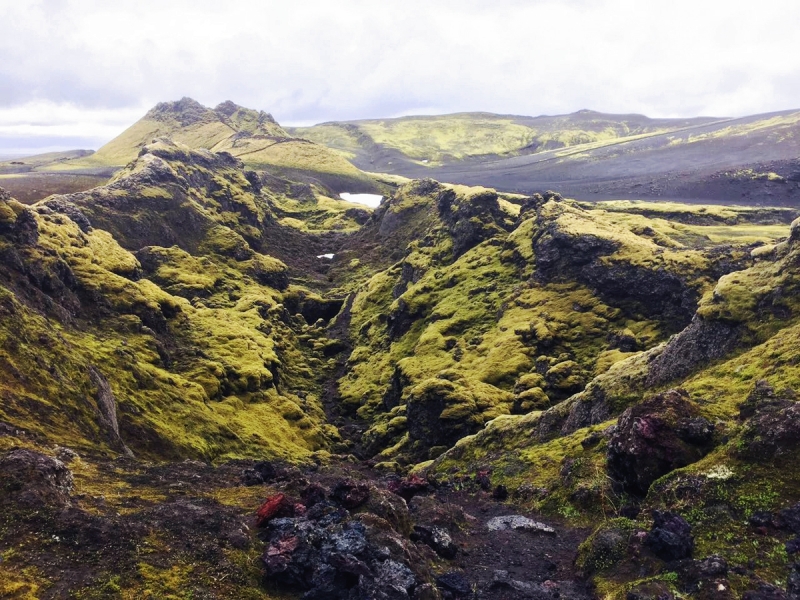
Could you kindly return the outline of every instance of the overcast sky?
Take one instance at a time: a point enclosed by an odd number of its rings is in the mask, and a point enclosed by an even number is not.
[[[211,107],[228,98],[242,105],[271,112],[280,123],[290,125],[336,120],[479,110],[530,115],[567,113],[586,108],[609,112],[638,112],[653,116],[736,116],[800,107],[800,2],[796,0],[457,0],[299,0],[287,1],[187,0],[1,0],[0,5],[0,154],[81,147],[97,148],[145,113],[156,102],[189,96]]]

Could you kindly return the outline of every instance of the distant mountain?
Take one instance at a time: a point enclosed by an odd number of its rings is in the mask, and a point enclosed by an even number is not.
[[[471,158],[525,155],[555,149],[634,136],[662,133],[713,122],[720,119],[705,117],[690,119],[652,119],[638,114],[614,115],[587,110],[566,115],[533,117],[476,112],[431,116],[421,116],[325,123],[311,127],[289,129],[292,133],[332,147],[344,153],[363,169],[396,171],[405,163],[441,166]]]
[[[652,119],[639,115],[611,115],[586,110],[563,116],[527,117],[473,113],[440,116],[329,123],[289,131],[326,144],[342,153],[361,168],[413,177],[430,177],[454,183],[489,186],[525,194],[552,188],[581,199],[654,197],[732,202],[794,204],[800,201],[800,134],[800,111],[787,111],[740,118]]]
[[[0,174],[15,175],[13,183],[7,186],[22,201],[34,201],[52,193],[82,191],[103,183],[116,171],[136,159],[143,148],[157,138],[168,138],[194,149],[207,149],[216,152],[227,152],[240,159],[249,167],[258,170],[269,169],[275,174],[309,182],[318,182],[336,191],[359,192],[378,192],[376,182],[333,150],[308,140],[292,137],[268,113],[245,108],[227,100],[211,110],[189,97],[178,101],[159,103],[129,128],[95,152],[81,150],[64,153],[51,153],[0,163]],[[79,185],[74,178],[79,173],[88,184]]]

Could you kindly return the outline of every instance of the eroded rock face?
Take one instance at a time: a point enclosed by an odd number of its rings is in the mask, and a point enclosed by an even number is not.
[[[71,472],[61,461],[38,452],[25,449],[18,449],[12,451],[0,460],[0,502],[8,502],[29,508],[52,507],[63,507],[68,505],[73,487],[73,477]]]
[[[620,418],[616,429],[609,439],[608,448],[608,470],[610,475],[625,492],[644,497],[652,482],[675,469],[694,463],[707,453],[711,446],[714,428],[713,424],[698,415],[697,407],[690,401],[684,390],[672,390],[655,396],[625,411]]]
[[[766,380],[758,381],[746,399],[740,406],[740,418],[745,422],[734,451],[737,456],[747,460],[760,462],[764,461],[793,460],[800,448],[800,402],[797,402],[797,394],[791,389],[776,391]]]
[[[704,365],[729,353],[735,346],[739,338],[739,330],[737,326],[717,321],[707,321],[696,316],[688,327],[672,339],[661,354],[651,364],[646,382],[647,387],[655,387],[685,376]]]

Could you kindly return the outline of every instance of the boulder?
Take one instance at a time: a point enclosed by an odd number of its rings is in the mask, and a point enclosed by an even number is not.
[[[53,507],[63,507],[69,505],[74,483],[71,471],[59,460],[35,451],[24,449],[16,449],[5,455],[0,461],[0,502],[4,503],[9,502],[15,505],[30,508]]]
[[[645,545],[659,558],[668,562],[687,558],[691,558],[694,548],[694,540],[691,534],[691,527],[685,519],[671,511],[653,511],[654,523],[653,527],[645,539]]]
[[[764,406],[755,413],[745,424],[737,445],[736,454],[741,458],[756,462],[760,462],[780,460],[791,460],[795,457],[800,446],[800,403],[789,400],[770,405]]]
[[[258,527],[265,527],[272,519],[280,517],[289,517],[294,516],[295,510],[294,504],[283,493],[279,493],[266,499],[259,508],[256,515],[257,519],[256,523]]]
[[[472,592],[471,585],[464,575],[457,571],[454,571],[443,574],[436,578],[436,583],[439,588],[449,593],[456,598],[464,598],[470,596]]]
[[[510,515],[504,516],[494,517],[487,522],[487,528],[491,531],[514,530],[538,533],[555,534],[555,530],[551,527],[545,524],[520,515]]]
[[[458,548],[447,531],[439,527],[429,527],[418,525],[414,527],[414,532],[410,538],[414,541],[419,541],[429,546],[441,557],[447,559],[453,559],[458,552]]]
[[[330,495],[331,499],[339,503],[345,508],[349,510],[357,508],[367,502],[370,496],[370,492],[369,485],[364,482],[357,482],[348,479],[338,482]]]
[[[611,477],[622,490],[637,496],[645,496],[653,481],[675,469],[683,467],[699,460],[710,450],[714,428],[713,424],[698,415],[697,407],[690,401],[686,392],[681,390],[669,390],[626,410],[619,419],[618,425],[608,441],[608,470]]]

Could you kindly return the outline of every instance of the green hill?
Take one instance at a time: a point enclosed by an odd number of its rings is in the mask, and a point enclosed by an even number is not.
[[[373,191],[377,187],[367,176],[335,153],[322,146],[290,136],[269,114],[241,107],[229,101],[221,104],[212,110],[189,98],[174,102],[161,103],[149,111],[144,117],[89,157],[70,163],[69,168],[120,167],[134,160],[143,147],[156,138],[166,137],[193,148],[203,148],[217,152],[225,151],[241,159],[249,166],[260,169],[269,168],[280,174],[293,174],[296,178],[300,176],[315,177],[327,184],[345,191]]]
[[[486,113],[461,113],[437,116],[413,116],[396,118],[324,123],[313,127],[291,128],[290,132],[338,150],[363,168],[381,150],[395,151],[396,157],[428,165],[432,167],[476,157],[495,157],[521,155],[597,142],[602,143],[617,139],[663,133],[718,120],[709,118],[681,119],[651,119],[641,115],[613,115],[584,110],[568,115],[532,117]]]

